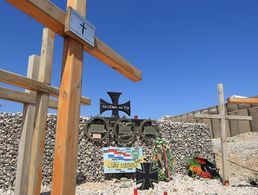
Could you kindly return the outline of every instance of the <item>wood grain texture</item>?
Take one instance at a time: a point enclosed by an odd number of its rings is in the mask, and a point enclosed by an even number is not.
[[[27,78],[27,77],[10,72],[0,69],[0,82],[1,82],[15,86],[20,87],[31,90],[36,91],[49,93],[49,95],[57,97],[59,96],[59,88],[51,86],[45,83],[38,81],[34,79]],[[81,100],[81,104],[86,105],[90,105],[91,103],[91,99],[86,97],[84,97],[82,96],[80,102]]]
[[[226,121],[224,117],[222,118],[221,119],[220,125],[221,131],[221,140],[222,158],[222,168],[223,182],[224,184],[228,184],[229,182],[229,171],[228,154],[227,138],[226,129]],[[219,82],[218,87],[218,93],[219,103],[218,108],[220,116],[221,115],[226,115],[225,109],[224,98],[223,84]]]
[[[31,151],[33,132],[35,124],[36,118],[35,111],[36,113],[36,108],[35,104],[31,104],[27,102],[28,103],[24,104],[23,111],[23,120],[22,131],[21,136],[19,144],[18,156],[17,167],[15,185],[15,195],[27,195],[28,193],[29,168],[30,162]],[[28,78],[37,79],[39,71],[40,57],[35,55],[29,57],[29,62],[28,66],[27,75]],[[27,95],[36,96],[36,92],[31,91],[27,91]]]
[[[258,104],[258,98],[233,98],[231,97],[227,99],[227,103],[230,104]]]
[[[252,117],[250,116],[244,116],[228,115],[222,115],[218,114],[220,115],[208,114],[194,114],[194,118],[198,118],[213,119],[221,119],[223,118],[229,120],[252,120]]]
[[[62,10],[49,1],[47,0],[6,0],[10,3],[39,22],[45,26],[51,29],[58,34],[64,37],[67,35],[64,33],[65,19],[66,13]],[[128,62],[109,47],[102,41],[99,38],[95,37],[95,44],[94,48],[87,44],[84,45],[84,50],[112,68],[122,74],[128,78],[133,81],[140,81],[142,77],[141,75],[141,71]],[[80,6],[78,9],[84,16],[83,10]],[[78,6],[72,3],[68,6]]]
[[[56,137],[55,147],[53,169],[52,188],[51,195],[71,195],[75,194],[77,161],[78,135],[80,112],[80,103],[81,89],[82,77],[83,55],[83,45],[69,37],[66,37],[64,43],[63,62],[60,91],[57,120]],[[82,15],[85,16],[86,0],[68,0],[67,6],[71,6]]]
[[[42,177],[42,166],[44,150],[45,141],[46,133],[46,129],[48,109],[49,99],[49,94],[44,92],[37,92],[36,103],[37,110],[36,115],[36,122],[35,127],[33,132],[32,143],[31,157],[30,164],[29,183],[28,188],[28,195],[40,194],[41,185]],[[43,31],[40,62],[40,66],[38,80],[43,83],[50,84],[52,73],[52,61],[53,57],[54,39],[54,32],[48,28],[44,28]]]
[[[4,87],[0,87],[0,99],[3,99],[20,103],[24,103],[35,104],[36,96],[31,95],[28,93],[15,90],[6,88]]]
[[[23,88],[35,91],[39,91],[47,93],[49,93],[53,96],[58,96],[59,94],[59,89],[55,87],[53,87],[49,85],[36,80],[32,79],[10,72],[0,69],[0,82]]]
[[[222,159],[222,169],[223,181],[224,185],[228,185],[229,183],[229,172],[228,157],[227,138],[227,131],[226,124],[227,126],[226,120],[252,120],[252,116],[240,116],[230,115],[226,115],[226,111],[224,97],[223,85],[224,84],[220,83],[218,85],[218,98],[219,102],[218,107],[219,114],[198,114],[200,113],[194,114],[194,118],[198,118],[215,119],[220,119],[220,124],[219,122],[221,134],[220,132],[221,141]]]
[[[57,121],[56,138],[54,158],[53,171],[52,194],[73,195],[75,192],[76,172],[77,160],[78,128],[79,126],[80,108],[79,99],[81,93],[82,65],[82,60],[83,52],[82,45],[76,42],[70,38],[65,38],[64,50],[68,51],[64,57],[65,58],[63,66],[64,66],[61,84],[60,89],[60,94],[59,99]]]

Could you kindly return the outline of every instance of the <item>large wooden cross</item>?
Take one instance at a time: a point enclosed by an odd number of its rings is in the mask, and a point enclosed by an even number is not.
[[[133,81],[137,81],[141,80],[141,72],[121,57],[98,38],[94,36],[94,46],[83,41],[72,33],[67,31],[69,23],[70,12],[72,7],[83,19],[86,15],[86,0],[68,0],[67,2],[68,12],[66,13],[51,2],[47,0],[6,0],[10,3],[50,29],[56,33],[64,37],[63,62],[58,104],[58,112],[55,149],[53,170],[52,193],[53,195],[65,194],[70,195],[75,194],[77,159],[78,133],[80,110],[81,85],[82,77],[83,53],[84,50],[111,67],[128,78]],[[41,173],[38,173],[38,179],[33,187],[33,194],[39,194],[40,192]],[[42,94],[43,102],[45,96]],[[45,144],[40,142],[37,144]],[[34,167],[35,171],[38,167]],[[43,132],[45,129],[41,129]]]
[[[219,115],[203,114],[194,114],[194,117],[197,118],[219,119],[220,119],[221,139],[222,160],[222,167],[223,183],[224,185],[228,185],[229,183],[229,174],[228,155],[227,141],[226,126],[226,120],[252,120],[252,117],[250,116],[238,116],[226,115],[225,108],[224,95],[223,88],[223,84],[219,83],[218,86],[219,107]]]

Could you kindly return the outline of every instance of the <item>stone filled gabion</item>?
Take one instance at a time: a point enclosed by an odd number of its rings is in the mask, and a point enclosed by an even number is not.
[[[187,173],[186,164],[187,166],[187,159],[196,156],[201,156],[206,158],[212,162],[215,162],[214,153],[212,149],[212,144],[210,134],[210,130],[206,124],[172,122],[168,120],[160,120],[158,124],[161,136],[167,139],[171,148],[174,165],[174,172]],[[79,134],[78,143],[78,154],[77,183],[87,182],[85,181],[96,182],[103,181],[112,177],[121,177],[121,174],[112,174],[104,175],[103,168],[102,153],[101,151],[102,147],[114,146],[121,147],[144,147],[144,154],[147,160],[151,160],[151,152],[152,146],[144,142],[140,137],[139,132],[136,132],[136,137],[134,141],[126,144],[117,142],[111,132],[107,139],[100,143],[94,142],[87,138],[83,130],[83,127],[89,118],[82,117],[80,120]],[[1,112],[0,117],[0,188],[5,190],[9,189],[13,190],[14,188],[17,161],[18,149],[22,123],[22,113],[11,113]],[[56,115],[49,114],[47,120],[47,125],[45,147],[43,166],[43,178],[42,183],[45,187],[51,185],[52,175],[52,169],[54,153],[56,121]]]

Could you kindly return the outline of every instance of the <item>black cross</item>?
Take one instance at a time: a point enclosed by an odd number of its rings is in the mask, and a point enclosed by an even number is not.
[[[153,182],[154,183],[158,183],[158,169],[153,167],[153,163],[141,163],[141,169],[136,168],[136,184],[141,184],[141,186],[137,189],[145,190],[151,188],[149,187],[154,188]]]
[[[82,34],[84,34],[84,30],[88,29],[85,27],[85,23],[83,22],[84,23],[79,25],[82,27]]]
[[[112,110],[112,117],[117,119],[118,117],[119,119],[119,112],[117,111],[122,111],[126,113],[130,116],[131,112],[130,111],[130,101],[127,102],[123,104],[119,104],[118,102],[119,98],[122,93],[116,92],[107,92],[111,98],[112,102],[112,104],[109,103],[102,99],[100,99],[100,114],[101,114],[106,111],[111,110]]]

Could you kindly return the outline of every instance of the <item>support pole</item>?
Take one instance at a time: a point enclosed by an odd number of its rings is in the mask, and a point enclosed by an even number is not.
[[[36,118],[35,113],[35,108],[36,110],[35,104],[25,103],[23,109],[23,117],[22,122],[23,120],[22,130],[19,145],[19,149],[17,167],[16,175],[15,180],[15,195],[27,195],[28,193],[29,168],[30,162],[32,138],[35,122]],[[39,69],[40,57],[35,55],[33,55],[29,57],[27,76],[27,77],[33,79],[37,80],[38,78]],[[27,93],[31,95],[36,95],[36,92],[30,91],[31,90],[26,90]]]
[[[227,186],[229,183],[229,174],[228,157],[227,139],[226,128],[226,121],[225,117],[226,113],[225,114],[224,98],[223,85],[224,84],[220,83],[218,85],[219,107],[219,114],[225,116],[221,118],[221,140],[222,158],[222,164],[223,180],[223,184]]]
[[[49,98],[49,94],[42,92],[38,92],[36,99],[36,108],[37,106],[36,121],[35,128],[33,133],[32,148],[30,166],[29,184],[28,195],[36,195],[40,194],[41,183],[42,179],[42,166],[44,150],[46,131],[46,125],[48,110]],[[44,27],[43,34],[41,51],[40,66],[39,77],[39,81],[50,85],[52,70],[53,49],[54,45],[54,32],[49,29],[45,28]]]
[[[78,141],[78,135],[80,112],[80,104],[81,88],[82,76],[83,54],[83,45],[69,37],[65,37],[64,44],[63,62],[59,101],[58,104],[58,110],[57,123],[55,147],[53,170],[52,195],[71,195],[75,194],[76,180],[77,157]],[[86,0],[68,0],[67,5],[76,10],[81,15],[85,18],[86,12]]]

